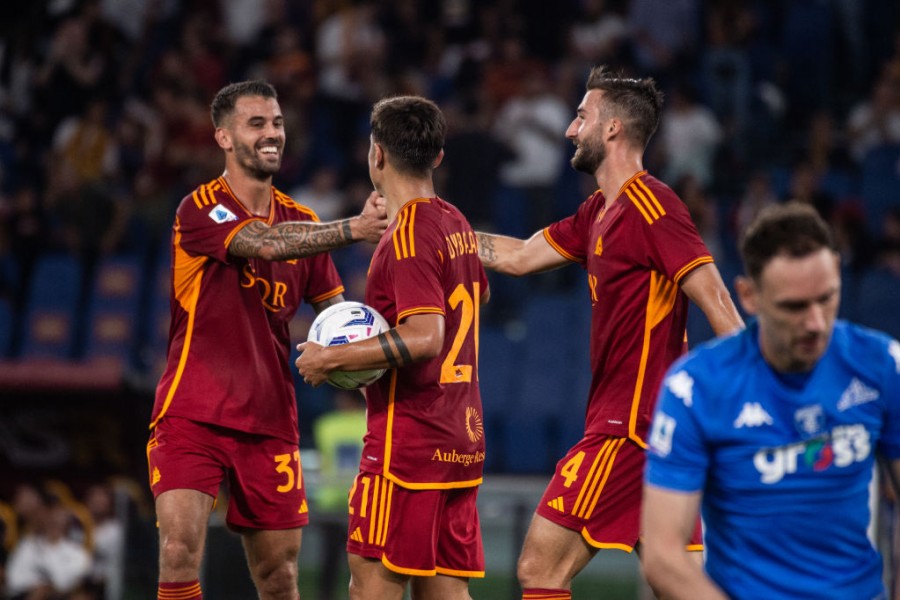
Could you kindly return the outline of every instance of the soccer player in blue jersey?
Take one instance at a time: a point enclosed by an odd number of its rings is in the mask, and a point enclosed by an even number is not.
[[[886,597],[882,581],[882,560],[866,532],[870,521],[869,492],[876,453],[882,453],[894,474],[900,477],[900,344],[889,336],[837,320],[841,283],[838,255],[828,226],[810,206],[791,202],[766,210],[748,229],[741,246],[746,275],[737,281],[738,296],[746,311],[755,317],[745,331],[706,344],[673,364],[664,380],[651,431],[642,516],[643,568],[656,593],[668,599],[759,598],[873,599]],[[698,509],[703,513],[707,557],[703,571],[681,551],[693,530]]]

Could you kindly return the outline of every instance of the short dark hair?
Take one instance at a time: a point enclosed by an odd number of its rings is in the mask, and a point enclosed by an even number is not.
[[[741,253],[746,274],[756,282],[765,267],[775,256],[787,256],[797,258],[805,257],[824,248],[837,252],[837,248],[830,228],[814,207],[808,204],[796,201],[790,201],[783,204],[777,204],[765,208],[748,227],[741,240]]]
[[[596,90],[604,91],[604,100],[613,106],[613,114],[624,121],[626,134],[633,142],[642,148],[646,147],[659,125],[664,96],[652,78],[632,78],[611,74],[603,65],[592,68],[587,80],[586,87],[587,91]]]
[[[210,112],[213,125],[217,128],[221,126],[224,119],[233,114],[238,98],[249,96],[256,96],[277,99],[277,93],[274,87],[266,81],[260,80],[250,80],[228,84],[216,93],[210,107]]]
[[[379,100],[373,108],[370,120],[373,141],[381,145],[389,155],[393,165],[398,171],[420,176],[430,173],[443,147],[446,133],[446,121],[439,107],[432,101],[419,96],[397,96]]]

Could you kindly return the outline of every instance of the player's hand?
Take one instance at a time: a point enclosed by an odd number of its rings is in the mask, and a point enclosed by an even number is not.
[[[324,364],[324,347],[314,342],[305,342],[297,345],[297,349],[301,354],[295,361],[295,366],[300,374],[306,383],[316,387],[327,381],[328,373],[325,369]]]
[[[385,199],[374,190],[369,196],[366,201],[362,211],[357,217],[352,218],[351,222],[351,226],[353,230],[353,239],[357,240],[361,239],[373,243],[378,242],[388,225]]]

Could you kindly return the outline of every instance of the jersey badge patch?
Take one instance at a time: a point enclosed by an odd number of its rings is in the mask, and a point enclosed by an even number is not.
[[[213,208],[209,213],[209,217],[218,224],[233,221],[235,221],[239,218],[226,207],[218,205]]]
[[[745,427],[756,427],[773,424],[773,419],[761,405],[757,402],[748,402],[743,405],[740,413],[733,423],[734,429]]]
[[[814,436],[823,431],[825,424],[825,418],[823,409],[821,405],[810,405],[798,409],[794,414],[795,426],[800,433],[810,437]]]

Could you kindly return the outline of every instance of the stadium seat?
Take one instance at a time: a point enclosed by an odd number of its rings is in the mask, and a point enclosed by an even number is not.
[[[36,262],[26,298],[25,311],[25,328],[23,335],[21,355],[22,359],[45,358],[69,360],[75,355],[76,324],[75,320],[79,314],[83,271],[80,262],[73,256],[61,254],[42,255]]]
[[[169,327],[171,316],[170,296],[171,280],[171,264],[170,255],[166,253],[160,253],[158,264],[152,276],[146,283],[147,287],[145,303],[145,316],[143,320],[138,351],[138,360],[143,369],[148,383],[154,385],[161,375],[165,366],[168,343]]]
[[[88,303],[88,327],[84,359],[94,361],[98,360],[131,363],[135,347],[141,289],[141,271],[138,259],[133,256],[104,257],[99,263]]]

